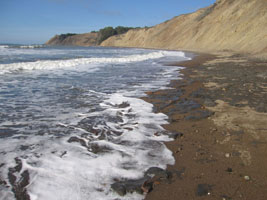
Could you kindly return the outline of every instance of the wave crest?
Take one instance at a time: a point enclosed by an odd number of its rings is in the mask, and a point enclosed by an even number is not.
[[[156,52],[152,52],[147,54],[133,55],[115,58],[82,58],[66,60],[50,60],[30,62],[26,62],[6,64],[0,64],[0,74],[10,73],[25,70],[49,70],[66,69],[70,68],[73,69],[78,66],[86,66],[87,69],[90,69],[90,67],[95,68],[95,66],[100,64],[115,63],[128,63],[146,61],[146,60],[155,59],[161,58],[167,56],[177,56],[186,58],[185,57],[185,53],[183,52],[177,51],[160,51]]]

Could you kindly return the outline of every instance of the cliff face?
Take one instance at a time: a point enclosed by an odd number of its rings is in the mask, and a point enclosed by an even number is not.
[[[193,13],[179,16],[151,28],[130,30],[126,34],[111,37],[100,44],[103,46],[133,47],[154,48],[175,49],[179,49],[201,51],[216,51],[229,50],[247,53],[258,54],[267,53],[267,0],[217,0],[216,3],[210,6],[199,10]]]
[[[98,33],[86,33],[84,34],[79,34],[71,35],[73,34],[57,35],[55,36],[45,43],[45,44],[50,45],[65,45],[82,46],[96,46],[97,44]]]

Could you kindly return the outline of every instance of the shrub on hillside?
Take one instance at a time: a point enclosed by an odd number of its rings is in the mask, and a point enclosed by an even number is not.
[[[68,37],[73,36],[78,34],[72,33],[65,33],[67,34],[63,34],[59,35],[59,40],[62,41]]]
[[[106,27],[102,29],[99,30],[98,40],[98,44],[99,44],[110,37],[116,35],[122,34],[127,32],[129,30],[134,28],[130,27],[117,26],[115,29],[112,27]]]

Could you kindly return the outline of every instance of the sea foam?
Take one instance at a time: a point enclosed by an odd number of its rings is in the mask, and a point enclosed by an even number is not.
[[[168,82],[179,75],[179,68],[163,66],[157,58],[163,58],[168,55],[181,60],[187,59],[182,52],[160,51],[146,51],[141,54],[133,55],[137,50],[126,49],[123,55],[117,55],[118,49],[111,49],[114,57],[97,57],[62,60],[52,60],[6,64],[1,65],[7,72],[0,80],[1,95],[0,100],[0,170],[0,179],[5,181],[7,185],[0,185],[0,200],[15,200],[12,190],[13,185],[10,179],[10,174],[16,178],[15,185],[22,181],[25,173],[29,172],[29,183],[26,188],[31,200],[70,200],[97,199],[112,200],[116,199],[129,200],[140,200],[145,196],[134,193],[121,197],[111,189],[111,184],[117,181],[141,178],[149,167],[159,167],[164,169],[169,164],[174,164],[174,158],[163,142],[171,140],[161,125],[168,123],[168,117],[161,113],[154,113],[152,104],[146,102],[138,98],[144,95],[145,91],[165,88]],[[14,68],[21,64],[25,73],[13,73]],[[92,73],[83,73],[94,67],[99,71]],[[76,73],[69,73],[68,69],[76,70]],[[33,73],[33,69],[44,73]],[[15,167],[21,162],[21,167]],[[60,74],[56,70],[64,72]]]
[[[66,69],[77,70],[77,66],[80,69],[87,69],[91,67],[95,68],[95,65],[105,64],[112,63],[126,63],[146,61],[147,60],[161,58],[167,56],[176,56],[182,57],[186,59],[184,52],[168,51],[159,51],[157,52],[152,52],[147,54],[135,55],[131,55],[122,57],[110,58],[106,57],[102,58],[84,58],[64,60],[46,60],[31,62],[25,62],[6,64],[0,64],[0,74],[2,74],[22,71],[27,70],[25,71],[38,70],[45,70]]]

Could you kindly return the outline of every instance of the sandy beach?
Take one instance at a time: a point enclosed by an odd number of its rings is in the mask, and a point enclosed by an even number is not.
[[[117,199],[125,198],[132,193],[146,194],[145,200],[176,200],[207,199],[232,200],[236,199],[249,200],[265,200],[267,196],[267,111],[267,65],[266,61],[235,53],[226,51],[218,53],[210,54],[187,52],[186,55],[194,55],[192,60],[175,63],[169,59],[165,60],[160,69],[168,68],[173,74],[172,78],[164,77],[165,81],[161,88],[165,89],[147,92],[147,96],[142,99],[154,105],[149,104],[148,112],[151,112],[147,119],[155,122],[154,126],[161,128],[151,129],[144,133],[139,130],[133,134],[150,134],[154,141],[145,144],[139,152],[145,152],[146,147],[154,146],[146,160],[150,161],[156,158],[159,149],[167,150],[168,154],[159,153],[160,158],[147,168],[143,177],[139,179],[133,178],[129,179],[121,178],[113,179],[111,185],[107,187],[108,192],[117,193]],[[7,156],[7,159],[14,160],[14,164],[7,168],[7,180],[0,176],[0,186],[11,191],[11,199],[31,200],[28,190],[32,184],[31,171],[22,166],[26,161],[18,156],[13,159]],[[64,138],[67,142],[58,146],[58,156],[54,149],[40,150],[41,153],[57,160],[59,164],[52,163],[52,167],[63,166],[62,161],[66,160],[77,164],[76,153],[74,157],[69,156],[74,146],[68,145],[76,145],[79,149],[99,155],[110,150],[104,146],[91,144],[87,135],[82,131],[81,135],[71,136]],[[123,98],[118,104],[116,100],[111,109],[126,111],[126,118],[132,111],[129,106],[138,111],[145,108],[141,106],[144,102],[138,98],[133,100]],[[125,124],[120,117],[123,113],[119,115],[115,112],[116,119],[114,123],[119,125],[129,132],[134,130],[131,125],[142,124],[146,118],[142,118],[138,121]],[[19,140],[15,147],[19,147],[23,157],[24,151],[31,150],[27,144],[33,136],[23,141]],[[160,162],[170,155],[173,164],[172,152],[176,164],[168,166],[164,171]],[[155,143],[154,140],[167,135],[175,140],[165,143],[170,152],[165,147],[162,143]],[[84,162],[84,169],[90,168],[90,171],[77,169],[82,172],[82,178],[86,172],[91,172],[93,168],[88,167],[88,156],[77,161]],[[95,134],[101,133],[101,129],[89,126],[86,130]],[[53,183],[59,172],[53,168],[48,173],[50,178],[53,173]],[[66,171],[62,173],[69,176],[70,180],[77,178],[79,173],[70,174]],[[147,65],[147,74],[151,75],[155,69]],[[56,183],[49,190],[58,191],[60,184]],[[159,113],[165,113],[163,121],[155,117]],[[1,161],[0,165],[1,171],[7,165]],[[85,120],[83,125],[87,125],[95,121]],[[71,191],[68,195],[76,195],[78,191]],[[67,191],[66,185],[61,187],[63,192]],[[161,84],[157,86],[153,81],[154,88],[160,88]],[[179,70],[179,79],[177,79],[177,73],[173,70]],[[84,72],[80,72],[81,77],[87,76]],[[104,194],[103,190],[97,190],[100,195]],[[116,93],[115,100],[122,95]],[[41,186],[41,192],[48,192]],[[113,102],[114,99],[110,98],[107,103]],[[44,138],[45,144],[51,140]],[[102,142],[102,135],[97,135]],[[105,199],[106,197],[93,198],[95,199]],[[159,125],[164,123],[163,130]],[[68,77],[64,73],[64,81]],[[133,152],[133,156],[141,156]],[[164,86],[169,82],[168,89]],[[73,94],[68,89],[67,94]],[[75,89],[74,96],[78,96]],[[74,105],[80,105],[76,101]],[[39,131],[43,131],[42,125]],[[108,132],[110,136],[114,132]],[[37,160],[43,157],[37,156]],[[110,81],[113,83],[112,75]],[[97,114],[95,120],[99,119]],[[130,145],[135,147],[136,143]],[[112,72],[116,72],[113,67]],[[91,97],[86,96],[86,100]],[[167,119],[169,123],[165,125]],[[140,165],[135,163],[135,167]],[[46,165],[44,169],[49,169]],[[89,185],[86,180],[85,185]],[[7,199],[4,195],[2,199]],[[139,196],[140,200],[144,196]]]
[[[148,1],[55,1],[1,1],[3,24],[0,33],[0,200],[177,200],[267,200],[267,0],[156,1]]]
[[[184,76],[182,80],[171,81],[170,85],[173,89],[151,92],[145,100],[154,104],[155,112],[162,112],[168,115],[170,124],[163,127],[176,134],[177,138],[172,142],[165,144],[172,151],[176,161],[175,165],[167,167],[168,177],[157,176],[153,180],[153,190],[147,194],[146,200],[179,199],[183,200],[196,199],[224,199],[263,200],[267,198],[267,144],[267,63],[261,60],[251,59],[243,55],[225,52],[213,55],[199,54],[192,60],[173,64],[186,67],[181,71]]]

